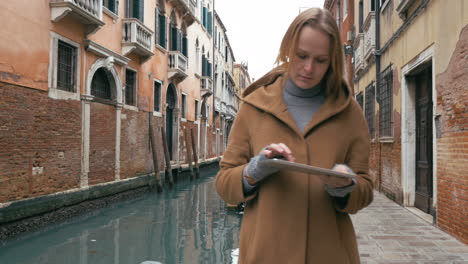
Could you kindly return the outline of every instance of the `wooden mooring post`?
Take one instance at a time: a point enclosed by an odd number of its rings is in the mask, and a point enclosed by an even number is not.
[[[157,153],[156,144],[156,136],[155,136],[152,124],[152,113],[149,113],[149,137],[152,153],[152,158],[154,170],[156,181],[156,188],[158,193],[163,191],[162,190],[162,183],[161,178],[159,172],[159,165]]]
[[[191,146],[189,143],[189,139],[187,130],[189,129],[187,128],[182,130],[184,131],[184,134],[186,150],[186,158],[189,166],[190,174],[190,178],[192,181],[195,177],[195,175],[192,164],[192,160],[191,156],[192,156],[191,150]]]
[[[190,129],[191,134],[192,148],[193,157],[195,162],[195,170],[196,178],[200,178],[199,167],[198,162],[198,158],[196,148],[194,137],[193,128]]]
[[[174,179],[172,173],[171,165],[170,162],[170,158],[167,143],[166,139],[165,128],[161,129],[161,134],[163,145],[164,154],[165,158],[165,181],[169,183],[169,187],[171,187],[172,188],[174,184]]]

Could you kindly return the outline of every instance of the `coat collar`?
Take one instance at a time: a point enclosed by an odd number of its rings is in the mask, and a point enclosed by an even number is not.
[[[340,90],[337,98],[333,100],[328,96],[323,104],[305,128],[303,133],[299,131],[295,122],[287,110],[287,106],[283,99],[283,93],[288,77],[286,73],[276,72],[267,74],[266,80],[264,79],[264,85],[258,85],[255,83],[246,89],[243,94],[243,101],[264,112],[270,113],[284,123],[298,134],[304,137],[317,126],[323,122],[341,112],[348,107],[352,99],[347,86],[343,84],[343,89]]]

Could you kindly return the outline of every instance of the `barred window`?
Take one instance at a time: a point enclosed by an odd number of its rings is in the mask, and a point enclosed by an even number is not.
[[[76,79],[75,75],[77,64],[77,48],[62,41],[58,39],[58,47],[57,70],[57,89],[71,92],[75,92],[75,87]]]
[[[126,73],[125,90],[125,104],[135,106],[136,104],[136,72],[132,71],[133,70],[126,69]]]
[[[373,140],[375,129],[374,125],[375,107],[375,86],[372,84],[366,88],[365,95],[365,117],[368,124],[370,136]]]
[[[363,108],[363,96],[362,92],[358,93],[356,96],[356,100],[360,106],[362,110]]]
[[[99,98],[111,100],[111,88],[107,72],[104,68],[99,68],[95,73],[92,80],[91,87],[91,94],[94,96]]]
[[[379,98],[380,102],[379,127],[379,131],[380,137],[392,137],[392,107],[393,87],[392,80],[393,82],[392,70],[389,66],[385,71],[381,73],[380,88],[380,94]]]
[[[156,81],[154,83],[154,111],[159,112],[161,112],[161,83]]]

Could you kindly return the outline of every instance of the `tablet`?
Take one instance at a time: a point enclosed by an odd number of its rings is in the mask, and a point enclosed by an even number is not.
[[[269,159],[261,162],[262,164],[273,167],[281,169],[288,169],[301,172],[308,173],[322,174],[347,178],[354,178],[357,176],[354,174],[352,174],[335,171],[334,170],[317,167],[312,166],[304,164],[297,163],[291,162],[281,159],[273,158],[274,159]]]

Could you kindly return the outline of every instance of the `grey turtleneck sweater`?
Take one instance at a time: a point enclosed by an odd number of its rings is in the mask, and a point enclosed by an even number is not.
[[[312,88],[308,89],[303,89],[297,86],[289,79],[284,90],[283,94],[283,98],[288,108],[288,111],[291,115],[300,131],[303,132],[305,128],[319,108],[325,102],[324,89],[321,83]]]

